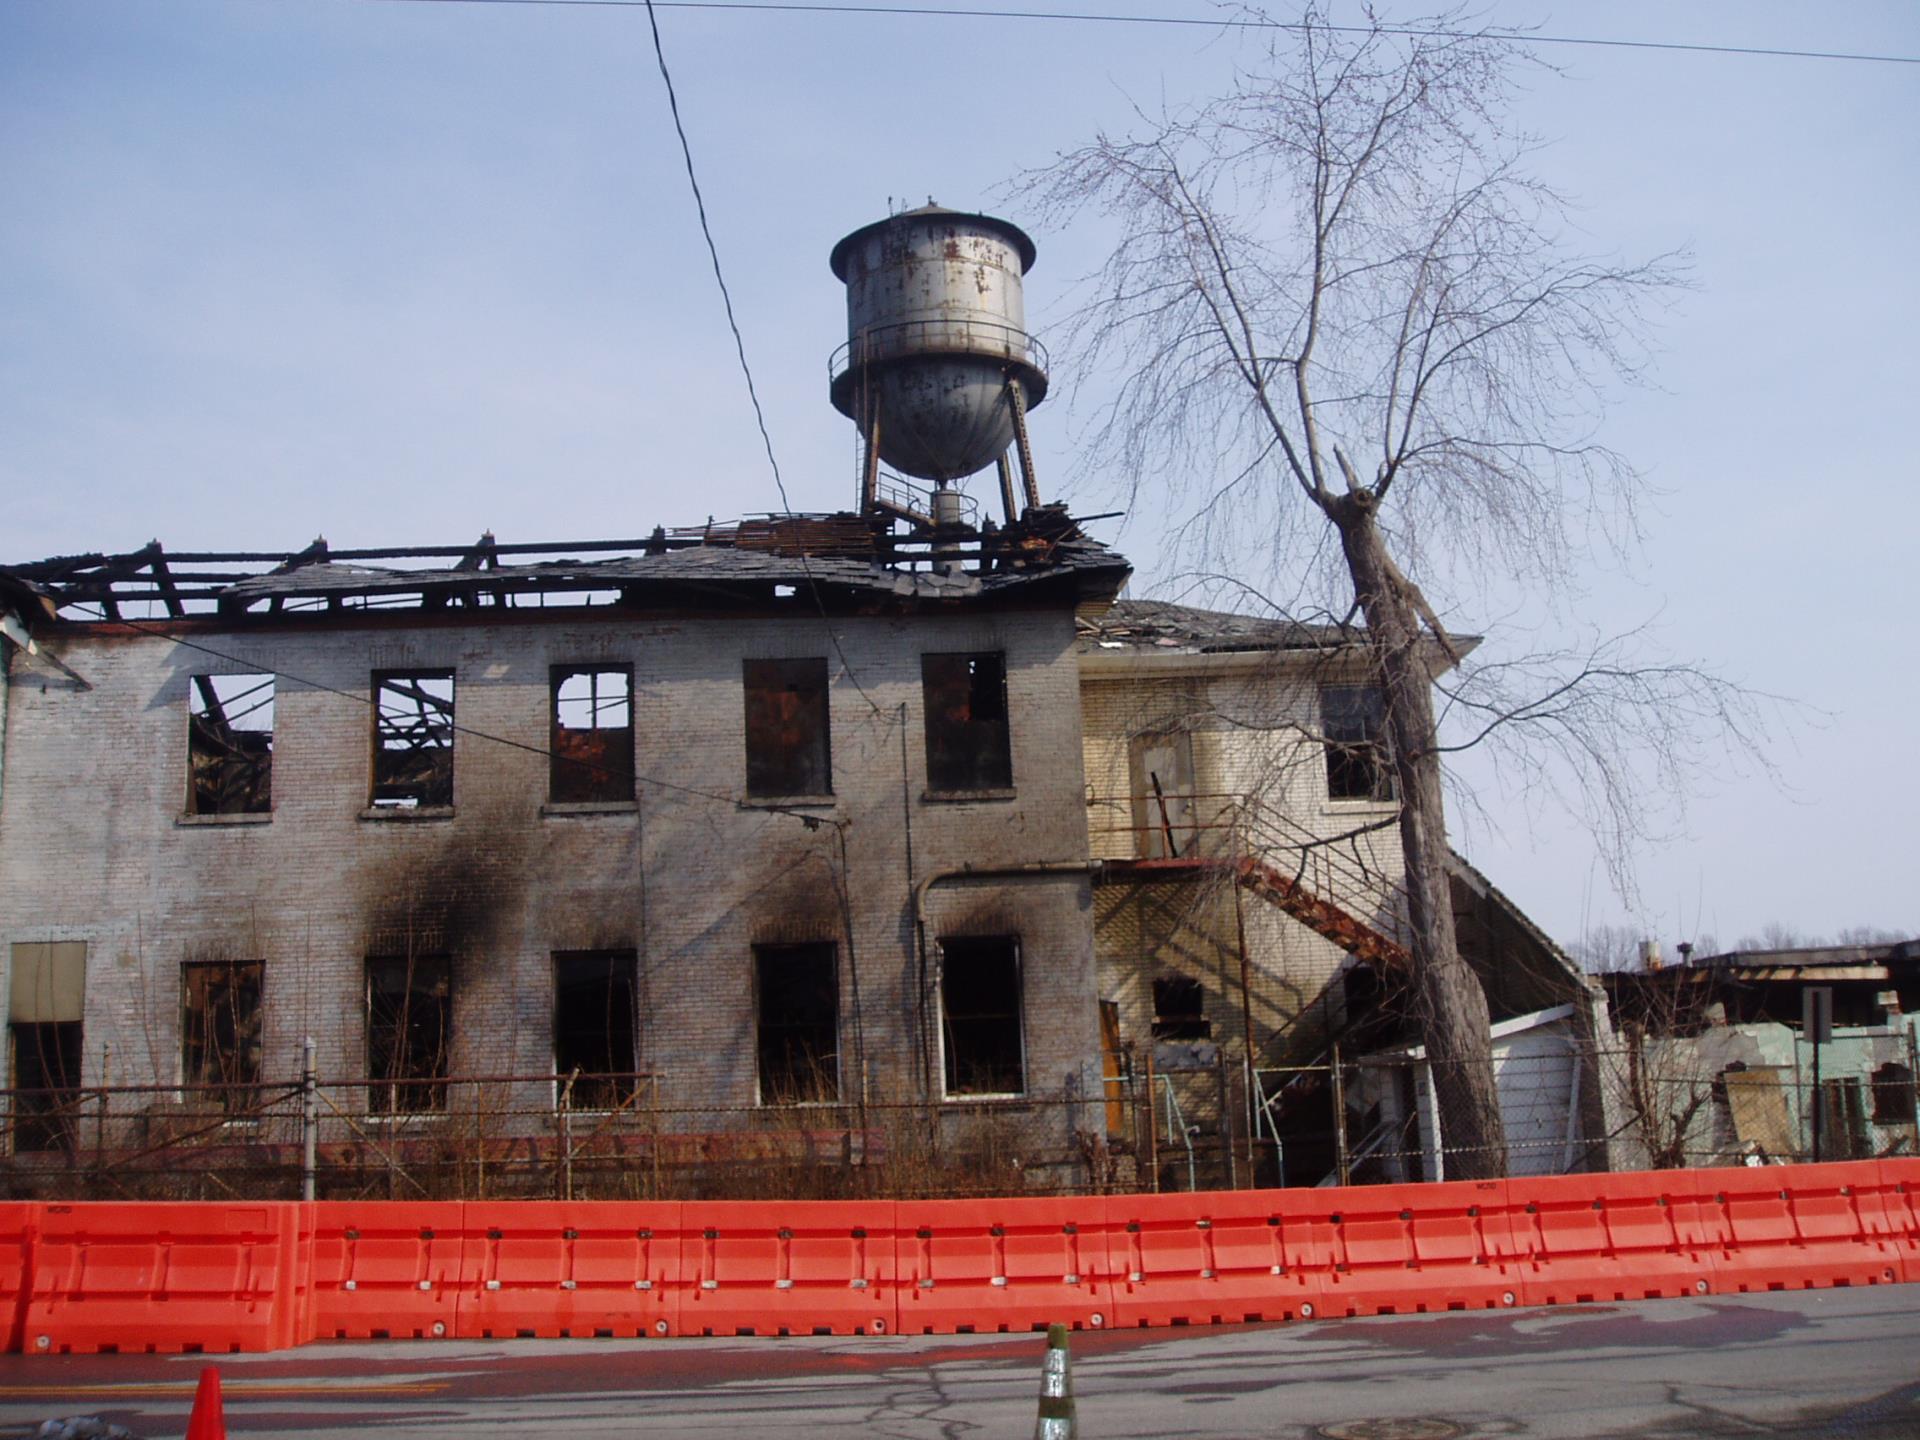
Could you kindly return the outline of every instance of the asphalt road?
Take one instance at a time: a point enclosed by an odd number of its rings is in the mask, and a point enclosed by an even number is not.
[[[1084,1440],[1172,1436],[1352,1440],[1571,1440],[1786,1436],[1818,1440],[1915,1440],[1920,1430],[1920,1285],[1755,1296],[1209,1329],[1074,1335],[1073,1379]],[[929,1440],[1031,1435],[1044,1338],[1025,1335],[921,1338],[329,1343],[279,1355],[219,1357],[231,1435],[701,1437],[869,1435]],[[203,1356],[9,1357],[0,1360],[0,1435],[24,1434],[48,1417],[99,1414],[147,1440],[182,1436]]]

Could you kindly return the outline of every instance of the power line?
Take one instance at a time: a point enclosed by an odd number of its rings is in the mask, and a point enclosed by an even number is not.
[[[708,217],[670,71],[667,64],[653,0],[644,0],[658,68],[663,80],[689,183],[696,205],[699,224],[708,251],[763,446],[784,511],[789,517],[793,514],[758,393]],[[875,716],[883,713],[858,678],[827,613],[803,546],[798,554],[809,591],[831,643],[847,677]]]
[[[941,6],[834,3],[830,0],[371,0],[375,3],[402,3],[459,5],[560,6],[596,8],[648,8],[650,15],[656,8],[722,11],[805,13],[1012,20],[1239,29],[1303,30],[1305,23],[1259,18],[1225,18],[1015,9],[979,9]],[[1909,65],[1920,65],[1920,56],[1562,35],[1516,33],[1508,37],[1517,43],[1753,57]],[[1384,25],[1377,27],[1323,24],[1313,28],[1339,33],[1401,35],[1416,38],[1444,38],[1456,32],[1432,28]]]

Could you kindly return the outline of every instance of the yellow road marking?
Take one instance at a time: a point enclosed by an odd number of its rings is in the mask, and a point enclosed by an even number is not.
[[[446,1382],[399,1382],[383,1384],[346,1383],[335,1385],[272,1382],[222,1381],[223,1397],[341,1396],[345,1397],[432,1394],[449,1388]],[[0,1398],[137,1398],[195,1395],[198,1382],[156,1382],[150,1383],[0,1386]]]

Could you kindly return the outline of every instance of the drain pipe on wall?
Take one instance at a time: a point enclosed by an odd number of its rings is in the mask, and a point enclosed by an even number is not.
[[[919,1000],[922,1018],[924,1090],[927,1098],[932,1099],[934,1080],[933,1075],[931,1032],[927,1019],[929,993],[937,991],[941,978],[940,966],[929,964],[927,904],[931,891],[938,885],[964,881],[990,881],[1051,878],[1062,876],[1095,876],[1103,870],[1105,862],[1098,860],[1077,861],[1039,861],[1005,866],[977,867],[969,865],[933,873],[920,880],[914,887],[914,915],[921,975],[923,979]]]

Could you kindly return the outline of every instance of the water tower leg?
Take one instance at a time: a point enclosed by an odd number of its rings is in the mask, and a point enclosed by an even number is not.
[[[878,479],[880,456],[880,415],[876,405],[866,430],[862,470],[861,510],[863,514],[872,512],[876,506],[878,498]]]
[[[1017,523],[1019,516],[1018,503],[1015,496],[1012,465],[1007,452],[1002,452],[996,462],[1004,514],[1006,522],[1010,525]]]
[[[1014,429],[1028,508],[1038,508],[1041,504],[1026,420],[1026,408],[1023,389],[1018,379],[1010,376],[1007,385],[1014,423]]]

